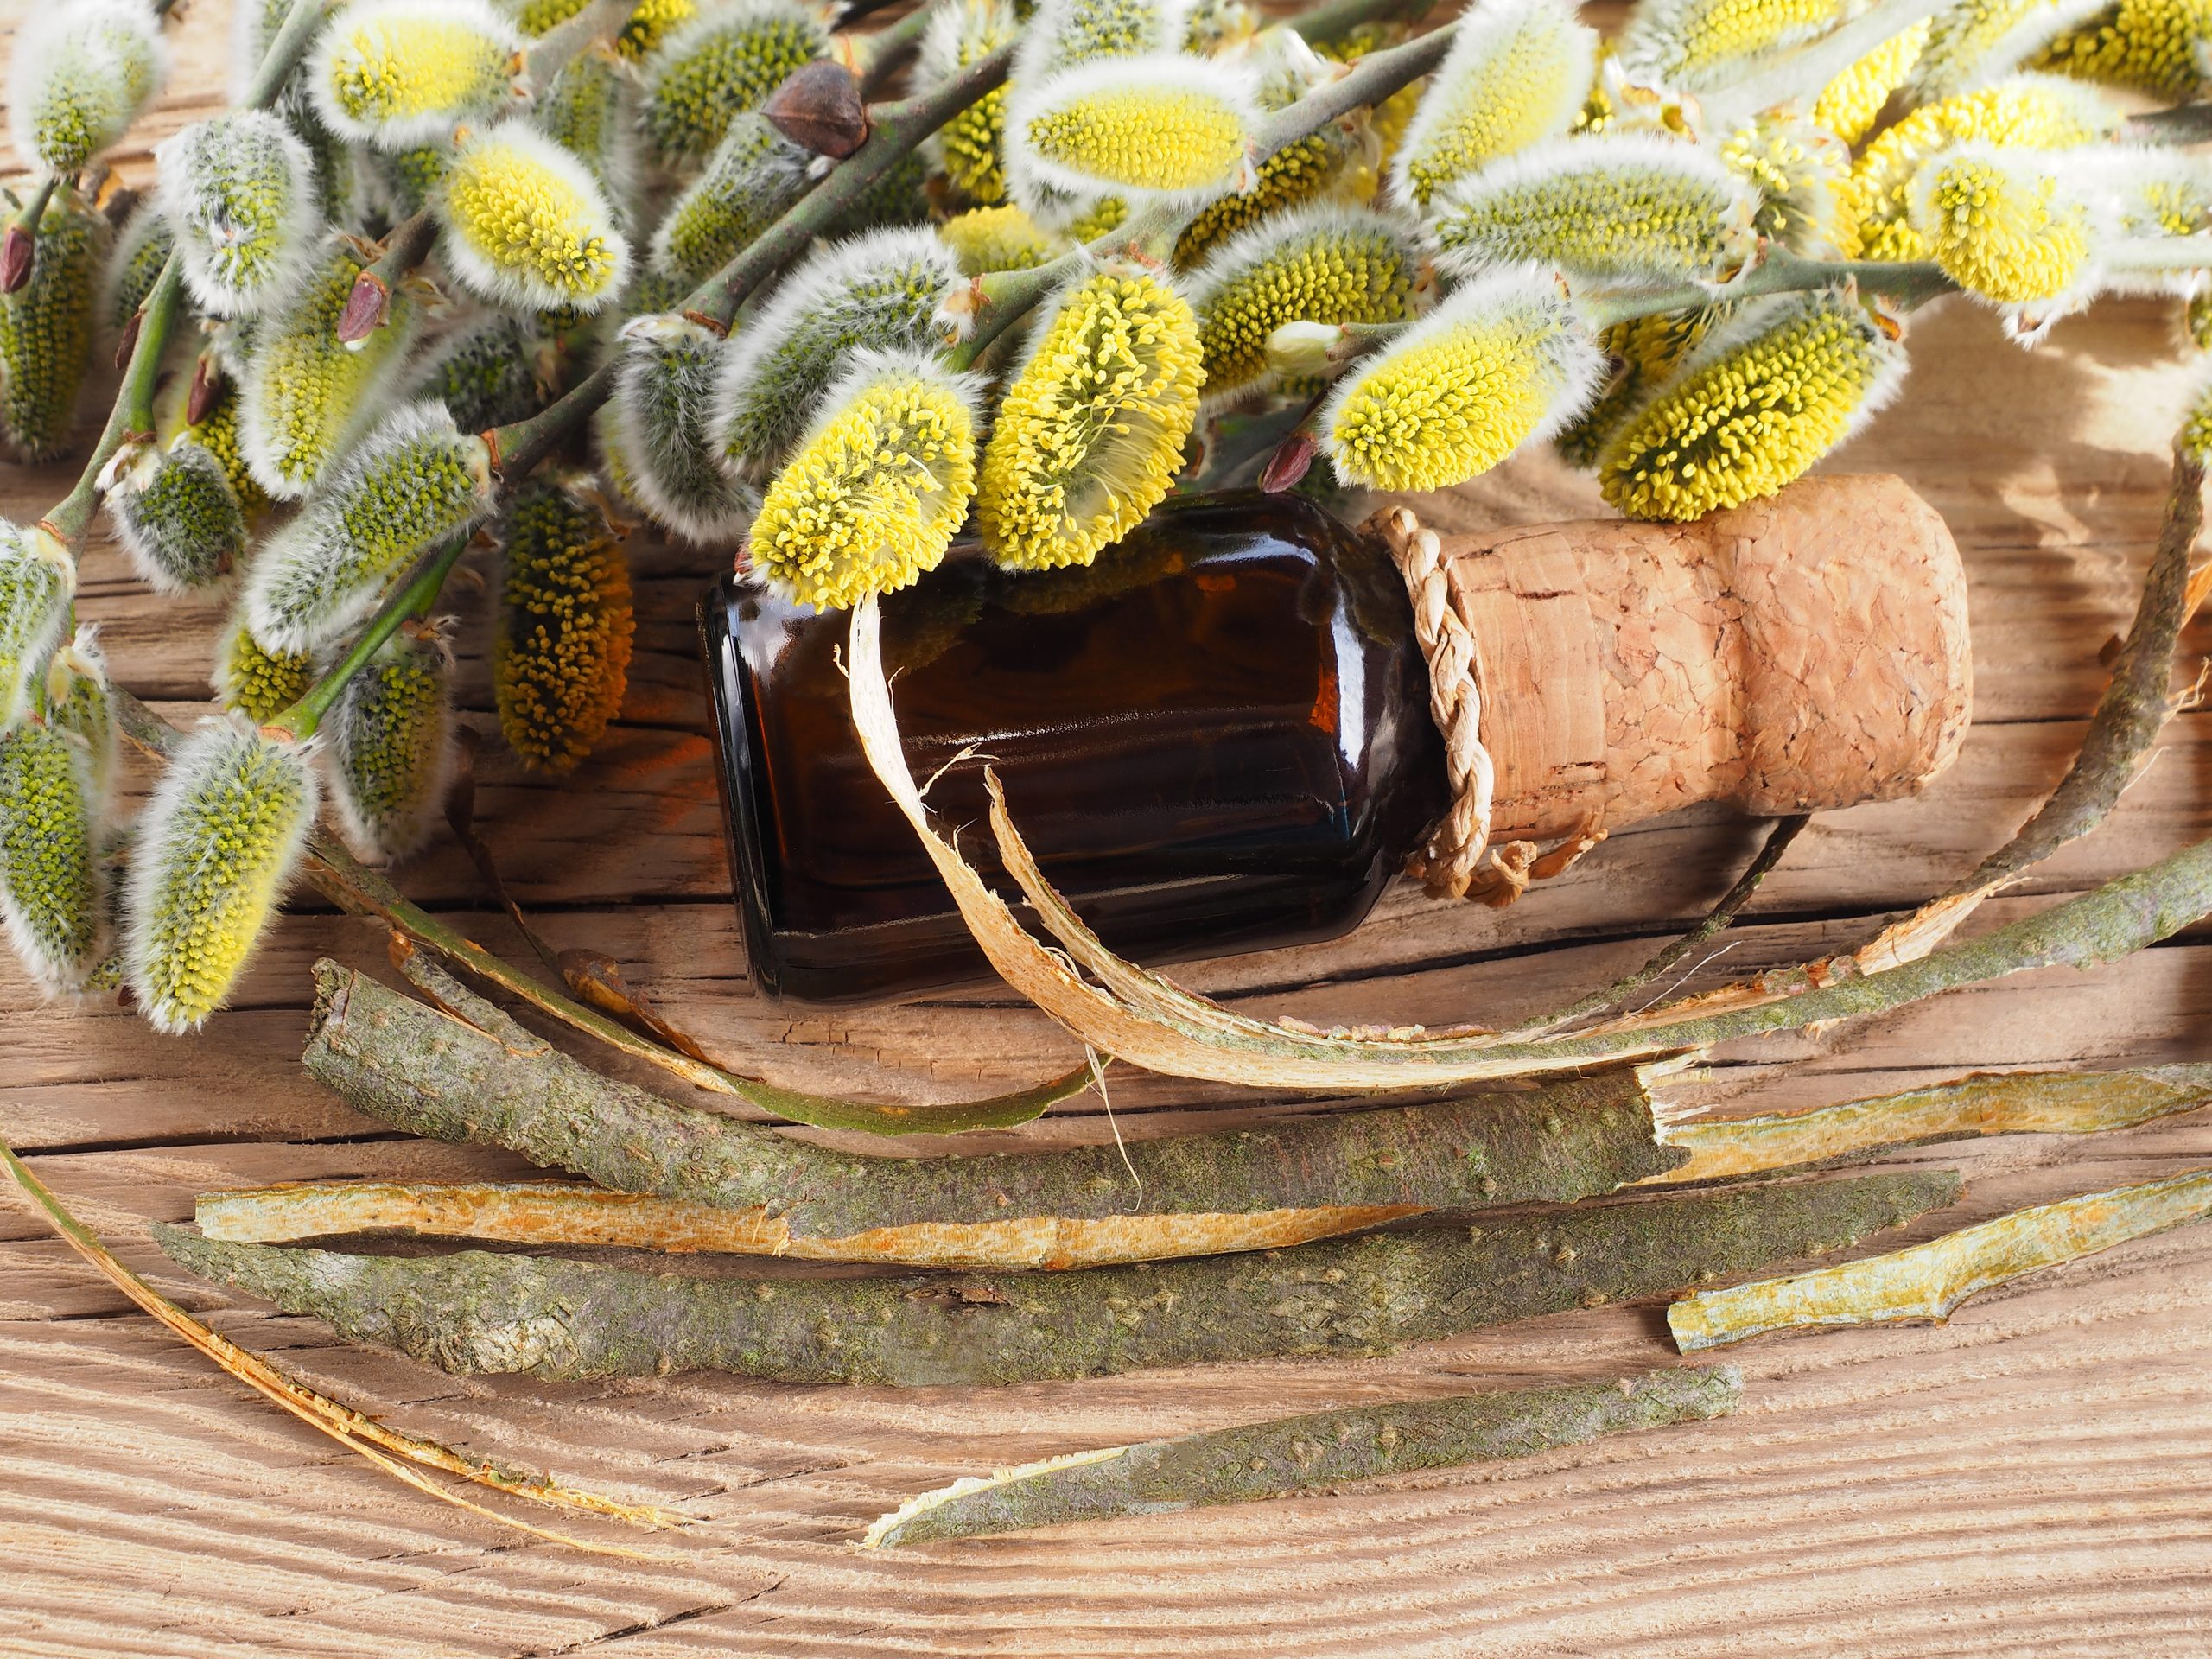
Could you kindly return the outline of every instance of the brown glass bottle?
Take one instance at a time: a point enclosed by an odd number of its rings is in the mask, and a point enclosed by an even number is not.
[[[942,823],[969,826],[962,849],[1009,893],[982,826],[987,756],[1046,874],[1115,949],[1143,963],[1220,955],[1335,938],[1362,920],[1446,800],[1441,745],[1427,709],[1426,676],[1400,579],[1381,550],[1302,499],[1253,493],[1166,505],[1090,568],[1020,576],[961,558],[885,603],[884,649],[911,768],[924,780]],[[727,579],[702,607],[732,864],[753,979],[766,994],[824,1002],[877,998],[974,982],[989,973],[928,859],[859,752],[839,659],[849,623]]]

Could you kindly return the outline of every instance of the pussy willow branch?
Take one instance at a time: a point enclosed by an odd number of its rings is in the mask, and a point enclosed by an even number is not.
[[[591,0],[582,10],[533,40],[524,50],[519,79],[527,92],[534,98],[540,95],[569,64],[594,46],[612,41],[632,19],[639,0]]]
[[[343,694],[347,684],[401,626],[434,605],[448,575],[467,547],[469,537],[457,537],[424,562],[414,575],[390,595],[354,639],[345,655],[308,689],[296,702],[265,724],[302,742],[315,735],[323,718]]]

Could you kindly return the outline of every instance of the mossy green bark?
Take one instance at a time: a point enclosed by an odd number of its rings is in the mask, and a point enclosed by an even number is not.
[[[1657,1294],[1833,1250],[1953,1201],[1960,1187],[1955,1172],[1926,1171],[1582,1207],[1510,1218],[1486,1227],[1366,1236],[1265,1253],[1052,1274],[921,1275],[825,1281],[696,1279],[568,1260],[469,1251],[436,1258],[389,1257],[214,1242],[156,1223],[156,1242],[188,1269],[328,1320],[347,1338],[378,1343],[455,1374],[520,1373],[559,1379],[716,1370],[781,1381],[912,1386],[993,1384],[1111,1374],[1149,1367],[1320,1353],[1366,1354],[1544,1313]]]

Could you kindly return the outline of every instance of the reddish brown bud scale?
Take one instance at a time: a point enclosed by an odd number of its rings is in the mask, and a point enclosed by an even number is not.
[[[117,346],[113,360],[115,368],[119,371],[126,368],[134,354],[143,318],[143,310],[133,313],[125,325]]]
[[[214,408],[223,391],[226,382],[222,371],[211,357],[203,353],[197,360],[187,401],[186,419],[188,424],[196,426],[205,421]]]
[[[808,63],[787,76],[760,109],[764,118],[787,138],[820,155],[841,160],[852,155],[865,143],[869,134],[869,118],[855,78],[847,66],[829,58]]]
[[[336,337],[342,342],[348,344],[365,339],[385,323],[389,309],[390,295],[387,284],[372,270],[365,270],[357,276],[336,324]]]
[[[1305,477],[1319,451],[1314,438],[1302,431],[1292,433],[1273,453],[1259,477],[1259,486],[1264,493],[1277,493],[1291,490]]]
[[[35,245],[34,234],[22,224],[10,224],[0,244],[0,293],[15,293],[27,285],[32,270]]]

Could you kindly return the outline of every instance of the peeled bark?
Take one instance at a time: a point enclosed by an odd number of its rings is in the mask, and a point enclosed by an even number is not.
[[[1493,1392],[1314,1413],[1046,1460],[925,1493],[873,1524],[861,1543],[870,1548],[947,1540],[1089,1520],[1175,1511],[1201,1505],[1248,1502],[1408,1471],[1523,1457],[1615,1433],[1725,1416],[1741,1401],[1742,1376],[1733,1367],[1699,1367],[1597,1383]]]
[[[157,1223],[156,1242],[185,1268],[331,1322],[346,1337],[389,1346],[448,1371],[580,1378],[709,1369],[784,1381],[919,1386],[998,1383],[1110,1374],[1147,1367],[1316,1353],[1368,1354],[1529,1316],[1652,1295],[1834,1249],[1954,1201],[1961,1185],[1955,1172],[1934,1170],[1590,1206],[1510,1217],[1484,1227],[1332,1240],[1293,1250],[1050,1274],[924,1275],[824,1281],[701,1280],[573,1261],[469,1251],[436,1258],[402,1258],[219,1243]]]
[[[1423,1211],[1569,1200],[1605,1193],[1675,1166],[1685,1155],[1656,1144],[1648,1096],[1631,1071],[1560,1082],[1527,1093],[1478,1095],[1214,1135],[1047,1152],[918,1159],[872,1157],[836,1151],[607,1078],[552,1047],[416,956],[404,968],[440,1001],[442,1013],[331,962],[317,964],[318,1001],[305,1061],[309,1071],[359,1109],[418,1135],[503,1147],[620,1192],[652,1194],[753,1215],[766,1225],[761,1247],[778,1254],[807,1240],[841,1240],[837,1258],[918,1263],[1063,1266],[1270,1247],[1356,1230]]]

